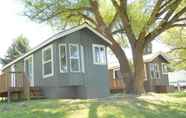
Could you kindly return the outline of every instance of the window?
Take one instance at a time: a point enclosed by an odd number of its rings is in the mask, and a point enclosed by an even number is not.
[[[82,45],[80,46],[81,52],[81,67],[83,74],[85,71],[84,58],[84,49]]]
[[[53,76],[53,70],[54,72],[53,67],[53,49],[52,45],[51,45],[47,47],[42,50],[42,66],[43,76],[44,78],[48,77]]]
[[[25,58],[24,61],[24,71],[27,78],[28,79],[29,79],[31,87],[32,86],[34,86],[34,75],[33,77],[34,73],[33,75],[34,71],[33,69],[34,69],[33,65],[34,67],[33,62],[33,55],[30,56]]]
[[[11,68],[11,87],[16,87],[16,76],[15,73],[16,75],[15,70],[15,65],[12,65]]]
[[[77,44],[69,44],[70,58],[70,71],[73,72],[80,72],[80,62],[79,49],[79,45]]]
[[[101,45],[93,44],[93,60],[94,64],[106,64],[106,55],[105,46]]]
[[[114,69],[113,72],[113,79],[119,79],[120,74],[120,70],[118,69]]]
[[[154,68],[154,64],[150,63],[149,66],[150,74],[150,78],[153,79],[155,78],[155,74],[154,76],[155,72],[154,74],[155,69]]]
[[[60,68],[60,72],[63,72],[64,73],[68,71],[67,64],[67,48],[66,44],[60,44],[59,47],[59,58]]]
[[[157,64],[150,63],[149,66],[150,71],[150,75],[151,79],[160,79],[160,74],[159,65]]]
[[[155,68],[155,72],[154,70],[155,74],[155,78],[157,79],[160,79],[160,71],[159,64],[154,64]]]
[[[164,63],[162,63],[162,73],[164,74],[168,74],[168,69],[166,64]]]

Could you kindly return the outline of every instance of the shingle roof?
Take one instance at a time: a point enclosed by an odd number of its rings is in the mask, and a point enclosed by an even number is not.
[[[160,56],[168,62],[169,62],[169,60],[167,56],[166,57],[165,53],[161,52],[158,52],[149,54],[143,56],[144,63],[152,62],[154,59]],[[108,65],[108,69],[118,69],[119,68],[119,64],[118,63],[116,64],[112,64]]]
[[[165,59],[168,63],[169,61],[169,60],[167,56],[166,57],[165,53],[161,52],[157,52],[157,53],[148,54],[143,56],[144,62],[146,63],[151,62],[156,58],[160,56],[164,58],[162,59]]]

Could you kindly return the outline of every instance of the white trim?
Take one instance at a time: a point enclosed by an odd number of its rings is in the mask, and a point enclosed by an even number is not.
[[[104,45],[96,44],[92,44],[92,48],[93,58],[93,64],[100,65],[106,65],[107,63],[106,57],[107,59],[106,54],[106,49]],[[96,59],[95,52],[95,47],[98,47],[99,49],[102,48],[104,49],[104,54],[105,52],[104,57],[105,55],[104,59],[104,63],[97,63],[95,57]]]
[[[70,72],[80,72],[80,54],[79,49],[79,44],[69,44],[69,51],[70,65]],[[73,71],[71,67],[71,59],[78,59],[78,68],[79,70],[77,71]],[[75,46],[77,49],[78,53],[78,57],[71,57],[71,46]]]
[[[16,87],[16,80],[15,69],[15,65],[14,63],[11,67],[11,87]]]
[[[168,74],[168,68],[167,68],[167,64],[166,63],[161,63],[161,70],[163,75],[164,74],[167,75]],[[167,69],[165,70],[165,68]],[[166,72],[165,72],[166,71]]]
[[[54,66],[53,53],[53,45],[52,44],[48,46],[43,49],[42,50],[42,74],[43,78],[47,78],[53,76],[54,74]],[[52,71],[51,69],[52,72],[50,74],[44,75],[44,64],[50,62],[51,61],[51,67]],[[47,61],[48,62],[44,62],[44,51],[48,50],[46,49],[51,49],[51,60]]]
[[[30,83],[30,86],[34,86],[34,61],[33,54],[29,56],[24,59],[24,72],[26,72],[26,68],[25,61],[30,59],[31,57],[32,61],[32,79]]]
[[[81,54],[81,69],[84,74],[85,72],[85,68],[84,55],[84,48],[81,44],[80,46]]]
[[[70,34],[76,31],[80,30],[84,28],[87,28],[94,33],[104,40],[111,45],[112,45],[112,42],[110,41],[104,36],[93,28],[87,24],[82,24],[84,25],[81,25],[71,29],[72,30],[68,30],[63,32],[58,33],[55,35],[47,39],[47,41],[43,42],[39,45],[37,46],[32,50],[28,52],[22,56],[16,59],[3,67],[2,70],[3,70],[15,63],[20,60],[36,51],[41,48],[45,46],[55,40],[59,38]]]
[[[59,68],[61,73],[67,73],[68,71],[68,65],[67,52],[67,44],[63,43],[61,43],[61,45],[60,43],[58,47],[59,49],[59,61],[60,67]],[[67,68],[66,72],[64,72],[61,68],[61,50],[60,49],[63,45],[65,48],[66,64]]]
[[[116,77],[115,75],[116,71],[120,70],[118,67],[117,69],[113,69],[113,78],[115,81]],[[119,79],[119,78],[118,77],[118,79]]]

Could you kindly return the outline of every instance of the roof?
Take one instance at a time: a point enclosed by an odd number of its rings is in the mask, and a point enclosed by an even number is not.
[[[143,56],[144,61],[145,63],[152,62],[155,58],[160,57],[162,57],[165,61],[169,62],[169,60],[167,56],[166,57],[165,53],[159,52],[155,53],[149,54]]]
[[[153,61],[154,59],[158,57],[162,57],[165,61],[169,62],[169,60],[167,56],[166,57],[165,53],[161,52],[159,52],[155,53],[147,54],[143,56],[144,62],[144,63],[148,63]],[[119,64],[118,63],[116,64],[112,64],[108,65],[108,69],[118,69],[119,68]]]
[[[72,33],[80,30],[86,28],[93,32],[94,33],[109,44],[112,44],[112,42],[107,39],[107,38],[97,31],[92,27],[86,23],[84,24],[83,24],[79,26],[74,27],[66,30],[61,31],[55,34],[46,40],[44,41],[40,44],[34,48],[30,51],[18,58],[4,66],[2,69],[3,70],[15,63],[22,59],[23,59],[31,54],[36,51],[50,43],[60,38],[70,34]]]

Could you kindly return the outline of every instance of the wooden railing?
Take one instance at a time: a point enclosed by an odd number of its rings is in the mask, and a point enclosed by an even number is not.
[[[21,90],[21,91],[25,97],[26,99],[30,99],[30,83],[26,76],[25,77],[25,73],[23,72],[5,72],[1,74],[0,77],[0,93],[9,93],[7,94],[11,93],[11,90]],[[10,77],[13,76],[14,73],[14,81],[13,78]],[[15,83],[12,83],[13,82]]]
[[[111,89],[113,90],[120,89],[124,89],[125,87],[124,83],[122,79],[112,79],[111,82]]]

